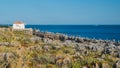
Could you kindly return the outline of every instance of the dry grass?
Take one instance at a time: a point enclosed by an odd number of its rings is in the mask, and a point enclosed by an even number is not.
[[[23,67],[28,68],[54,68],[63,67],[67,65],[68,68],[82,68],[84,66],[90,66],[88,67],[92,68],[93,65],[97,63],[100,65],[104,62],[108,63],[109,64],[114,62],[119,59],[112,57],[109,55],[107,55],[105,59],[103,60],[105,61],[100,61],[95,58],[101,57],[100,56],[101,53],[96,52],[88,51],[89,52],[88,55],[84,55],[82,54],[75,56],[73,55],[77,52],[76,51],[73,47],[69,46],[60,46],[56,44],[61,41],[54,41],[54,43],[52,44],[48,44],[44,43],[42,40],[36,41],[38,42],[34,41],[31,41],[30,38],[32,37],[36,37],[34,36],[29,34],[25,34],[24,31],[13,31],[15,32],[7,31],[1,31],[0,34],[0,42],[7,42],[11,43],[13,42],[17,42],[17,44],[15,44],[19,46],[1,46],[0,47],[0,53],[13,53],[15,54],[15,58],[14,61],[0,61],[0,68],[6,68],[7,66],[12,68],[16,68],[17,65],[17,68],[25,68]],[[44,48],[47,44],[48,47],[51,47],[47,49],[49,50],[46,50],[47,48],[46,49]],[[64,63],[68,62],[69,60],[69,63],[65,65]],[[61,47],[57,49],[56,46],[57,46]],[[64,59],[69,58],[66,60]]]

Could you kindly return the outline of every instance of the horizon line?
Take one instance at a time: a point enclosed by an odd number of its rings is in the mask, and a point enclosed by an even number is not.
[[[24,24],[27,25],[97,25],[95,26],[104,25],[120,25],[120,24]],[[12,24],[0,24],[1,25],[14,25]]]

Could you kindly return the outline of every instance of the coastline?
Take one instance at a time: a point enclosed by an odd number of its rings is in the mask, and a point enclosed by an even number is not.
[[[91,39],[102,40],[114,41],[119,42],[120,40],[120,36],[119,38],[120,31],[119,33],[120,29],[119,31],[120,28],[119,27],[120,25],[96,25],[98,26],[94,25],[34,25],[30,24],[32,25],[25,25],[26,28],[30,28],[40,30],[42,32],[46,32],[57,33],[64,34],[70,36],[78,37]],[[4,28],[4,26],[9,27],[10,26],[11,28],[12,25],[2,25]]]
[[[62,25],[64,26],[60,25],[54,25],[56,26],[52,25],[34,25],[36,26],[32,25],[26,25],[27,29],[28,27],[32,27],[34,29],[39,29],[39,30],[44,32],[45,30],[47,32],[60,33],[70,36],[77,36],[86,38],[95,39],[100,40],[98,39],[108,40],[112,40],[119,41],[120,39],[119,34],[120,34],[119,30],[120,32],[119,28],[120,30],[119,26],[111,26],[113,25],[109,26],[110,25],[106,26],[108,25],[102,26],[98,26],[92,25],[94,26],[86,25],[82,26],[84,25],[76,25],[78,26],[74,25]]]
[[[47,32],[42,32],[38,30],[32,30],[32,34],[27,30],[29,32],[27,32],[23,30],[12,30],[12,28],[4,28],[0,30],[1,32],[0,31],[1,36],[0,37],[1,41],[0,46],[0,58],[2,58],[0,61],[5,62],[6,66],[11,67],[13,67],[20,66],[16,68],[24,67],[29,68],[29,67],[36,68],[50,68],[48,67],[55,68],[60,68],[58,67],[65,68],[63,67],[70,68],[70,67],[77,68],[85,68],[83,67],[92,68],[100,68],[98,67],[107,68],[111,68],[109,67],[115,68],[119,68],[120,63],[120,42],[110,41],[104,40],[100,40],[84,38],[79,37],[69,36],[63,34]],[[6,58],[4,60],[4,57],[8,57]],[[16,64],[13,63],[15,62]],[[8,66],[7,64],[8,62]],[[24,61],[25,60],[27,61]]]

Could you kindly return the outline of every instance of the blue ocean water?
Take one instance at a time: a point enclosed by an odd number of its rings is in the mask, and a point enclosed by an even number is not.
[[[26,29],[27,28],[39,29],[41,31],[46,31],[58,33],[61,33],[69,35],[76,36],[85,37],[98,39],[109,40],[113,40],[113,39],[117,41],[120,40],[120,25],[26,25]]]

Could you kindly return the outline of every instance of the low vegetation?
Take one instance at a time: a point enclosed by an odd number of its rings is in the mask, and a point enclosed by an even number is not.
[[[0,30],[0,68],[117,68],[117,62],[120,58],[110,54],[103,54],[103,52],[102,52],[91,50],[90,49],[86,47],[86,49],[81,49],[82,47],[79,48],[78,44],[82,44],[84,43],[72,44],[65,44],[65,41],[56,40],[52,40],[52,42],[49,41],[51,40],[47,38],[43,38],[24,32],[26,31],[13,31],[9,28],[5,29],[7,30]],[[48,41],[44,41],[47,39],[48,39]],[[85,44],[91,44],[89,43],[91,42],[87,43]]]

